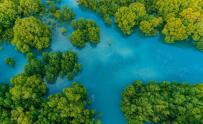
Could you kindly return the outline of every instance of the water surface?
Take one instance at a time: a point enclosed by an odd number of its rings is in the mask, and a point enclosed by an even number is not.
[[[88,45],[83,49],[79,50],[73,47],[70,43],[68,37],[61,34],[58,28],[53,34],[53,39],[51,47],[51,51],[60,51],[71,50],[77,53],[81,64],[83,65],[83,71],[73,80],[84,84],[87,88],[93,102],[91,107],[104,114],[102,117],[103,124],[127,124],[119,108],[120,106],[121,93],[124,88],[135,80],[140,80],[147,81],[151,80],[164,81],[172,81],[196,83],[203,82],[203,53],[193,48],[191,43],[181,43],[169,45],[163,43],[163,40],[161,36],[151,37],[144,37],[137,29],[131,37],[124,37],[114,24],[110,27],[106,26],[100,17],[93,12],[85,10],[79,7],[75,1],[76,0],[63,0],[62,4],[67,5],[72,8],[77,15],[77,18],[82,17],[95,20],[100,27],[101,31],[101,42],[95,48]],[[7,44],[3,44],[3,49],[0,53],[0,82],[8,82],[10,77],[21,72],[26,61],[24,55],[16,51],[15,48]],[[69,86],[71,82],[64,79],[58,79],[55,85],[49,85],[49,94],[56,93]],[[4,64],[4,59],[11,56],[16,58],[17,64],[16,68],[13,69]],[[68,36],[72,30],[70,24],[68,27]]]

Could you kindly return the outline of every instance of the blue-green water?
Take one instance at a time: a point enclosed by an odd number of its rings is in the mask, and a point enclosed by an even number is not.
[[[164,81],[162,80],[197,83],[203,81],[203,53],[193,48],[191,43],[182,43],[169,45],[162,42],[163,40],[160,36],[152,37],[145,37],[137,31],[131,37],[124,37],[118,29],[114,25],[110,27],[106,26],[99,16],[92,12],[79,8],[74,0],[63,0],[63,3],[74,9],[74,12],[77,14],[77,18],[82,17],[96,20],[97,24],[100,26],[101,32],[101,43],[96,46],[95,48],[88,45],[83,49],[79,50],[73,47],[66,36],[64,36],[60,33],[60,29],[53,32],[53,39],[51,47],[51,51],[59,51],[72,50],[78,53],[79,60],[83,67],[83,71],[73,80],[80,82],[86,86],[93,102],[92,107],[103,114],[102,118],[103,124],[127,124],[119,108],[122,89],[135,80],[141,80],[146,81],[153,80]],[[0,82],[9,82],[9,78],[22,71],[26,61],[24,55],[16,51],[14,47],[8,44],[3,44],[3,49],[0,53]],[[66,87],[70,85],[70,81],[63,79],[58,79],[55,85],[49,85],[49,94],[57,93]],[[16,68],[13,69],[4,64],[4,59],[9,56],[16,58]],[[70,24],[68,27],[68,34],[69,36],[72,30]]]

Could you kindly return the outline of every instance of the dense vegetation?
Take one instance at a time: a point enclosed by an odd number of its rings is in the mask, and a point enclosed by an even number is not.
[[[5,39],[11,40],[12,38],[13,32],[12,34],[13,27],[17,18],[21,18],[25,17],[38,15],[42,9],[42,5],[40,1],[41,0],[1,0],[0,3],[0,32],[1,38],[0,36],[1,41],[2,39],[6,40]]]
[[[42,58],[41,60],[36,58],[36,57],[34,54],[30,53],[27,55],[28,60],[28,64],[25,65],[24,69],[24,73],[27,75],[39,75],[43,78],[44,78],[50,83],[54,82],[57,78],[58,76],[62,77],[66,76],[69,80],[73,79],[75,75],[77,75],[80,70],[81,70],[81,66],[78,62],[76,54],[72,52],[67,51],[65,52],[55,52],[43,53]]]
[[[111,17],[115,17],[115,21],[118,26],[122,31],[123,33],[128,35],[132,34],[137,25],[146,35],[155,35],[159,29],[165,37],[165,42],[169,43],[173,43],[177,41],[181,41],[189,39],[193,39],[195,45],[198,49],[203,50],[203,1],[201,0],[136,0],[136,2],[133,0],[77,0],[80,5],[91,9],[95,11],[101,15],[104,19],[107,24],[111,24]]]
[[[95,44],[99,43],[100,39],[100,30],[95,21],[82,18],[81,18],[77,20],[73,20],[72,22],[72,26],[74,30],[72,33],[70,38],[73,45],[79,48],[83,48],[87,42],[92,43],[90,44]]]
[[[25,18],[19,19],[16,20],[15,25],[13,29],[14,33],[14,37],[12,41],[12,44],[16,45],[17,49],[21,51],[22,52],[27,52],[31,51],[31,48],[35,48],[39,50],[41,50],[45,48],[48,48],[50,43],[49,43],[51,39],[51,32],[46,25],[45,25],[38,19],[34,17],[30,16]]]
[[[37,18],[43,10],[43,7],[40,0],[1,0],[0,3],[0,40],[7,40],[12,41],[12,44],[16,46],[18,50],[25,53],[31,51],[32,48],[35,48],[39,50],[49,47],[49,43],[51,39],[51,32],[48,28],[41,20]]]
[[[203,85],[196,85],[182,84],[166,82],[157,83],[152,81],[145,84],[140,81],[136,81],[131,85],[129,86],[123,91],[122,96],[121,109],[124,113],[127,119],[129,124],[137,124],[152,123],[175,124],[203,124]]]
[[[62,93],[57,94],[48,96],[48,100],[44,98],[47,91],[46,84],[39,76],[35,75],[31,76],[27,76],[23,74],[16,75],[11,81],[11,86],[4,84],[0,84],[0,122],[3,124],[60,124],[94,124],[98,121],[95,116],[95,110],[90,109],[86,108],[89,106],[89,101],[87,91],[83,86],[77,83],[73,83],[69,88],[64,89]]]
[[[64,5],[65,6],[56,6],[62,1],[58,0],[52,0],[54,1],[47,0],[46,3],[46,10],[48,14],[49,12],[49,16],[54,18],[55,19],[60,23],[67,22],[69,22],[75,18],[75,14],[74,14],[73,10]]]

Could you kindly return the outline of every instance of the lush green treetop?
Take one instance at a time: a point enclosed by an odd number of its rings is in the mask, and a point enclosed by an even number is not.
[[[163,20],[161,17],[149,16],[150,17],[146,17],[146,19],[141,21],[140,24],[140,29],[143,33],[144,32],[145,35],[149,36],[156,35],[158,32],[158,28],[160,28],[161,24],[162,26]]]
[[[145,84],[140,81],[136,81],[125,89],[122,94],[121,109],[123,111],[126,118],[129,124],[133,124],[156,123],[171,123],[176,124],[191,123],[200,124],[203,122],[202,117],[203,119],[203,98],[202,85],[198,85],[180,84],[176,83],[164,82],[158,83],[153,81]]]
[[[41,10],[42,12],[42,7],[41,0],[19,0],[19,9],[20,13],[24,16],[28,16],[37,15],[35,14],[40,13]]]
[[[73,83],[71,87],[64,89],[64,91],[62,93],[54,95],[48,97],[48,99],[46,103],[42,109],[38,122],[50,123],[57,124],[55,123],[66,124],[95,124],[96,120],[95,115],[95,111],[93,110],[87,109],[86,106],[88,106],[88,98],[86,89],[81,85],[77,83]]]
[[[10,90],[11,96],[12,94],[12,99],[15,101],[20,101],[22,102],[26,100],[32,102],[29,100],[35,100],[37,97],[42,96],[45,94],[46,94],[46,83],[42,81],[42,79],[38,76],[35,75],[31,76],[27,76],[24,74],[20,74],[12,78],[11,83],[13,86]]]
[[[83,48],[84,47],[86,42],[89,42],[94,45],[98,43],[99,43],[100,39],[100,30],[95,21],[87,19],[81,18],[77,20],[73,20],[72,22],[72,26],[74,30],[71,35],[70,39],[72,44],[77,47],[79,48]]]
[[[27,75],[38,75],[45,79],[50,83],[55,82],[58,76],[62,77],[66,76],[69,80],[73,79],[79,72],[81,70],[81,66],[78,62],[78,60],[77,55],[73,52],[67,51],[65,52],[57,52],[43,53],[42,55],[42,59],[38,59],[31,53],[29,53],[27,57],[28,61],[28,65],[27,63],[24,68],[24,73]]]
[[[17,18],[28,17],[28,16],[37,15],[39,16],[39,14],[42,10],[43,6],[41,2],[41,0],[1,0],[0,3],[0,40],[11,40],[13,37],[13,33],[12,29],[14,25]]]
[[[10,86],[6,84],[0,84],[0,119],[1,123],[6,124],[59,124],[57,123],[64,124],[96,124],[97,120],[95,110],[89,108],[90,102],[88,96],[87,91],[85,87],[75,82],[69,87],[64,89],[62,93],[51,95],[46,98],[46,85],[39,76],[35,75],[31,76],[27,76],[23,74],[16,75],[11,81],[13,85]]]
[[[21,51],[22,52],[27,52],[31,51],[32,48],[37,48],[35,49],[41,50],[45,48],[48,48],[50,43],[51,37],[51,32],[45,24],[44,24],[38,19],[32,16],[30,17],[23,18],[21,19],[17,19],[13,30],[14,30],[14,37],[12,41],[12,44],[16,45],[17,49]]]
[[[169,43],[173,43],[177,41],[184,41],[188,39],[192,38],[196,47],[201,50],[203,50],[203,10],[203,0],[139,0],[135,1],[129,0],[102,0],[104,1],[96,0],[78,0],[78,3],[83,6],[91,9],[102,15],[106,23],[111,24],[111,17],[113,16],[115,17],[115,21],[118,26],[124,34],[128,35],[132,34],[136,26],[139,26],[142,32],[149,36],[157,34],[158,30],[162,32],[165,37],[165,42]]]

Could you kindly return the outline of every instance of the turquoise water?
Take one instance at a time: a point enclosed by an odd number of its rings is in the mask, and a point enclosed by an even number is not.
[[[169,45],[162,42],[163,40],[161,36],[151,37],[145,37],[138,31],[129,37],[124,37],[114,25],[110,27],[106,26],[99,16],[92,12],[79,8],[74,0],[63,0],[63,3],[74,9],[74,11],[77,15],[77,18],[82,17],[96,20],[101,29],[101,42],[95,48],[88,45],[83,50],[78,50],[71,45],[67,37],[62,35],[59,28],[53,34],[53,39],[51,47],[52,51],[58,51],[72,50],[78,53],[79,60],[83,67],[83,71],[73,80],[80,82],[86,86],[93,102],[92,107],[103,114],[102,118],[103,124],[127,124],[119,108],[122,89],[135,80],[141,80],[145,81],[154,80],[162,81],[166,80],[171,81],[185,82],[198,83],[203,81],[203,53],[192,47],[191,43],[181,43]],[[3,49],[0,53],[0,82],[8,82],[9,78],[22,71],[23,67],[26,62],[24,55],[16,51],[15,48],[8,44],[3,44]],[[69,86],[71,82],[64,79],[59,78],[54,86],[49,84],[49,94],[57,93],[65,87]],[[15,57],[17,64],[16,68],[13,69],[4,64],[4,59],[11,56]],[[68,36],[72,30],[69,24],[68,29]]]

